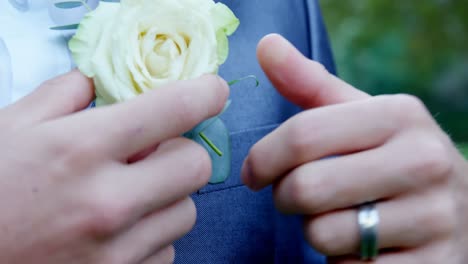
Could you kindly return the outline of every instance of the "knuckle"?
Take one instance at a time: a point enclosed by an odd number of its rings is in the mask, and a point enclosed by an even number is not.
[[[424,215],[420,221],[420,225],[426,228],[427,232],[433,237],[445,237],[451,235],[455,232],[457,222],[455,201],[448,194],[447,196],[440,197],[435,201],[432,204],[429,208],[429,211]]]
[[[102,194],[100,199],[95,195],[92,202],[85,203],[86,216],[84,221],[83,228],[88,235],[95,238],[107,237],[111,236],[125,227],[133,209],[116,199],[102,198]]]
[[[65,136],[67,137],[53,139],[55,143],[48,144],[48,148],[52,155],[57,158],[68,162],[69,163],[74,164],[83,159],[89,160],[91,156],[94,157],[97,152],[96,150],[100,148],[99,147],[100,143],[92,137],[85,140],[79,140],[79,144],[78,141],[70,136]]]
[[[300,211],[306,212],[309,214],[320,212],[322,209],[322,203],[324,199],[324,194],[323,190],[324,186],[321,186],[320,180],[318,178],[320,177],[305,177],[305,174],[301,172],[300,168],[293,171],[287,178],[288,182],[286,188],[288,189],[287,193],[288,197],[284,199],[291,205],[283,207],[292,207]],[[310,190],[314,190],[314,192],[310,192]]]
[[[63,138],[61,139],[57,138],[45,146],[45,154],[53,158],[54,162],[49,164],[50,175],[52,179],[59,180],[70,174],[70,172],[77,171],[75,172],[91,169],[93,165],[100,163],[98,161],[102,160],[103,156],[100,155],[97,144],[93,144],[93,140],[82,140],[78,145],[77,141],[69,138]]]
[[[417,155],[410,169],[410,175],[414,175],[418,183],[429,183],[427,184],[444,182],[448,181],[452,174],[454,167],[453,161],[447,148],[444,143],[433,137],[425,137],[421,136],[415,146],[417,148],[420,155]]]
[[[94,158],[96,152],[97,154],[97,149],[99,149],[100,144],[98,140],[95,140],[95,138],[88,138],[87,140],[83,140],[78,144],[73,144],[70,154],[70,158],[73,160],[83,159],[83,158],[87,157],[89,158],[90,156]]]
[[[397,94],[399,95],[382,96],[387,111],[395,118],[398,123],[406,125],[414,125],[415,121],[419,123],[424,120],[428,120],[428,114],[425,106],[423,102],[417,97],[412,95],[404,94]]]
[[[308,62],[307,69],[308,67],[310,73],[313,74],[313,78],[312,78],[314,83],[311,85],[319,87],[326,85],[330,82],[331,79],[336,78],[336,77],[329,72],[324,65],[318,62],[313,60],[309,60]],[[318,99],[323,98],[321,97],[325,98],[329,95],[326,93],[330,92],[326,89],[317,89],[312,95],[312,97]]]
[[[303,177],[301,177],[297,170],[293,172],[292,172],[289,179],[290,179],[289,185],[290,193],[289,192],[290,196],[291,203],[298,207],[300,207],[303,205],[307,204],[305,200],[304,194],[305,190]]]
[[[422,112],[426,113],[425,112],[425,107],[423,102],[417,97],[412,95],[404,94],[400,94],[398,95],[394,95],[394,102],[395,106],[401,109],[404,113],[411,114],[418,114]]]
[[[340,250],[339,245],[342,238],[337,233],[327,227],[330,225],[323,219],[319,217],[312,220],[306,224],[306,237],[308,242],[317,250],[322,253],[326,255],[336,255]]]
[[[68,155],[64,155],[62,158],[64,164],[69,168],[80,168],[80,169],[88,167],[90,170],[90,168],[98,165],[103,158],[103,156],[100,156],[97,149],[96,150],[97,145],[92,145],[88,143],[83,144],[82,146],[78,146],[73,149]]]
[[[69,155],[70,151],[71,153],[75,147],[76,144],[71,140],[64,138],[55,138],[54,142],[49,143],[47,147],[48,152],[52,157],[59,158]]]
[[[310,125],[305,126],[306,122],[302,122],[304,117],[305,116],[297,116],[300,118],[295,120],[295,122],[291,122],[289,126],[288,133],[287,144],[290,150],[290,154],[294,155],[299,160],[305,160],[310,150],[310,146],[314,146],[314,142],[319,136],[319,128],[311,128]]]
[[[325,66],[322,64],[318,62],[313,60],[309,60],[308,63],[310,65],[308,65],[310,72],[313,72],[317,74],[317,76],[328,76],[329,74],[329,73]]]
[[[179,122],[180,122],[184,125],[188,125],[186,124],[192,125],[198,123],[200,120],[200,115],[199,111],[195,111],[198,109],[194,109],[192,101],[193,101],[193,98],[191,98],[190,94],[184,93],[180,93],[175,97],[174,98],[174,104],[175,108],[178,113]]]

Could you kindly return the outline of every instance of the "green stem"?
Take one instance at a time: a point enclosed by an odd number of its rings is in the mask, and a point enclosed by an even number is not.
[[[254,75],[250,75],[228,82],[228,85],[231,86],[240,82],[248,79],[252,79],[255,80],[256,84],[255,88],[256,87],[258,87],[260,83],[259,82],[258,78]]]
[[[202,132],[199,133],[200,136],[211,149],[219,156],[223,156],[223,152]]]

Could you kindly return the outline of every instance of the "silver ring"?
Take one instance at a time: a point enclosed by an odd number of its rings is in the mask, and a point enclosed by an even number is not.
[[[376,259],[378,255],[378,248],[379,250],[378,241],[378,233],[379,217],[378,212],[376,208],[375,203],[365,203],[359,207],[358,212],[358,222],[360,234],[360,254],[361,260],[366,261],[372,261]]]

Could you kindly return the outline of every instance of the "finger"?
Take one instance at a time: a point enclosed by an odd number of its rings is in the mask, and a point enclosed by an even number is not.
[[[276,34],[271,34],[262,39],[258,45],[257,56],[261,66],[273,84],[283,96],[304,108],[309,108],[340,103],[368,98],[368,95],[360,91],[331,74],[320,64],[305,57],[284,38]]]
[[[277,207],[284,212],[315,214],[333,210],[356,206],[365,202],[389,198],[401,194],[438,185],[443,185],[448,182],[451,174],[452,164],[447,148],[435,137],[426,132],[422,133],[406,134],[397,137],[381,147],[353,154],[308,163],[295,169],[274,186],[274,195]]]
[[[242,178],[247,185],[254,189],[260,189],[273,182],[290,170],[301,164],[329,156],[354,152],[380,146],[397,133],[405,128],[435,126],[427,111],[419,100],[414,97],[403,95],[383,96],[351,103],[325,107],[307,111],[293,117],[253,146],[244,164]]]
[[[9,126],[13,125],[15,128],[27,126],[32,124],[70,114],[85,108],[90,104],[94,97],[94,93],[92,81],[83,75],[79,71],[75,70],[45,82],[35,91],[19,101],[5,109],[7,120],[2,120],[6,122],[14,120],[14,122],[9,122]]]
[[[128,158],[164,140],[178,136],[194,127],[198,123],[219,113],[224,107],[228,94],[228,88],[226,82],[213,75],[207,75],[195,80],[174,82],[137,97],[132,100],[119,104],[95,109],[81,113],[73,117],[51,124],[44,130],[49,130],[53,127],[67,128],[68,133],[64,134],[62,130],[56,137],[62,137],[64,141],[80,139],[85,139],[86,145],[92,145],[95,152],[101,150],[118,159],[126,162]]]
[[[378,226],[378,245],[380,249],[396,248],[400,249],[420,247],[435,241],[440,241],[453,235],[456,223],[454,215],[455,207],[449,195],[440,190],[431,190],[426,192],[398,198],[377,203],[380,222]],[[326,255],[335,256],[350,254],[358,252],[360,240],[357,219],[357,213],[355,209],[347,209],[305,219],[305,231],[306,237],[313,247]],[[426,204],[431,206],[421,206]]]
[[[404,250],[395,251],[381,254],[373,261],[370,263],[377,264],[418,264],[422,263],[427,264],[454,263],[461,263],[459,257],[459,252],[455,252],[450,248],[451,244],[442,242],[436,242],[420,248]],[[357,254],[342,256],[326,258],[329,264],[367,264],[371,262],[367,261],[361,261],[357,255]]]
[[[211,161],[207,152],[200,146],[196,143],[184,138],[178,138],[163,142],[156,151],[143,160],[119,169],[120,170],[107,173],[99,178],[98,183],[98,189],[101,194],[106,191],[108,198],[112,200],[116,199],[122,202],[122,208],[131,208],[132,214],[131,219],[135,219],[155,210],[162,208],[196,191],[208,183],[209,178],[211,174]],[[110,188],[109,183],[113,183]]]
[[[151,256],[141,263],[142,264],[170,264],[174,263],[175,257],[175,250],[173,246],[172,245],[164,249]]]
[[[119,235],[107,245],[106,254],[110,255],[112,259],[119,260],[114,262],[105,262],[108,263],[140,263],[153,256],[153,261],[156,257],[153,253],[165,248],[191,230],[196,221],[196,208],[191,198],[187,198],[163,210],[151,214],[141,220],[125,232]],[[165,254],[171,253],[170,251],[161,253],[157,257],[169,257]]]
[[[370,264],[368,263],[377,264],[396,264],[394,263],[403,264],[416,264],[423,263],[427,264],[434,263],[432,264],[442,263],[446,262],[423,262],[419,260],[417,255],[412,254],[412,252],[400,252],[398,253],[394,253],[384,254],[380,255],[377,259],[371,262],[369,261],[363,261],[359,260],[359,256],[354,256],[356,255],[349,256],[333,257],[327,258],[327,263],[330,264]]]

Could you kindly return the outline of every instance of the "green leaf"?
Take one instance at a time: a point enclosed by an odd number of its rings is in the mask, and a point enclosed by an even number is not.
[[[193,140],[198,143],[206,149],[212,161],[212,174],[209,183],[213,184],[222,183],[229,177],[231,170],[231,143],[228,129],[220,118],[217,117],[209,119],[201,123],[193,129],[185,134],[183,135],[186,137]],[[210,145],[210,144],[214,145],[219,152],[215,151]],[[210,122],[210,124],[207,128],[205,122]],[[209,143],[204,139],[208,139],[210,143]],[[203,137],[199,135],[202,133]],[[221,152],[221,157],[219,154]]]
[[[70,1],[66,2],[58,2],[54,4],[57,8],[66,9],[76,8],[82,6],[83,4],[83,2],[79,1]]]
[[[460,151],[465,157],[466,158],[468,159],[468,143],[463,143],[465,144],[458,144],[458,148]]]
[[[68,24],[70,25],[66,25],[50,27],[51,30],[74,30],[78,28],[79,24]]]

